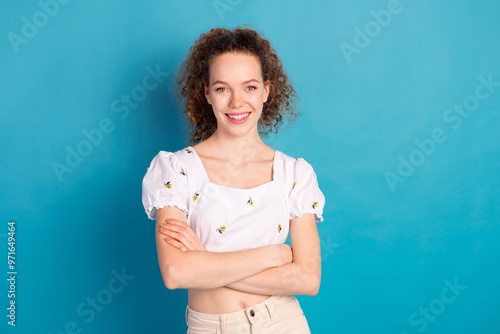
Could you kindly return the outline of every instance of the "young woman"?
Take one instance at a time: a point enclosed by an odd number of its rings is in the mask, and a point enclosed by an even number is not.
[[[318,292],[321,278],[321,253],[316,223],[323,221],[322,213],[325,201],[312,167],[302,158],[296,159],[271,148],[262,141],[260,135],[278,128],[284,118],[295,116],[295,92],[283,70],[280,60],[268,41],[251,29],[214,29],[201,36],[192,47],[179,72],[179,91],[185,102],[185,111],[192,127],[192,142],[197,144],[174,152],[160,151],[151,162],[143,181],[143,203],[148,217],[156,221],[156,240],[159,265],[167,289],[188,289],[188,303],[186,310],[187,333],[310,333],[308,323],[294,294],[315,296]],[[293,249],[285,244],[289,232]]]

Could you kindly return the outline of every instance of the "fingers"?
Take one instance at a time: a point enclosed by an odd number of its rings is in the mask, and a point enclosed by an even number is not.
[[[191,249],[192,246],[190,240],[181,232],[183,231],[178,231],[179,227],[173,226],[168,226],[164,227],[160,227],[160,233],[161,233],[183,244],[186,248]]]
[[[187,224],[177,220],[173,219],[167,219],[168,223],[160,223],[160,233],[171,237],[182,243],[187,249],[195,249],[194,244],[194,240],[196,240],[193,236],[197,237]]]
[[[174,219],[169,218],[165,220],[167,222],[161,224],[169,225],[173,226],[171,225],[177,226],[186,230],[187,233],[192,237],[198,236],[194,233],[194,232],[189,226],[186,222],[178,221],[180,220]]]
[[[177,241],[178,240],[168,238],[164,238],[165,241],[171,245],[181,250],[182,251],[187,251],[187,248],[182,243]]]
[[[174,219],[170,219],[166,219],[166,223],[160,223],[160,226],[164,226],[165,227],[167,226],[172,230],[176,231],[180,233],[186,233],[185,235],[190,238],[197,239],[199,238],[189,226],[187,223]]]
[[[173,238],[182,243],[186,246],[188,250],[201,250],[206,251],[198,236],[189,226],[186,222],[184,222],[171,218],[167,218],[164,223],[160,223],[160,232]]]

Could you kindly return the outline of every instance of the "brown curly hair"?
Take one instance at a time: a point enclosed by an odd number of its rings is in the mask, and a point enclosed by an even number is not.
[[[211,105],[207,102],[204,91],[204,85],[209,85],[209,66],[213,58],[218,55],[229,52],[238,52],[255,55],[260,61],[263,79],[270,82],[270,90],[267,102],[263,106],[262,115],[259,121],[259,133],[265,135],[274,129],[276,133],[287,115],[289,120],[294,120],[300,112],[296,106],[296,93],[289,81],[276,52],[267,40],[263,38],[254,30],[246,28],[237,28],[232,31],[224,28],[215,28],[206,33],[202,34],[189,50],[187,57],[181,65],[178,72],[176,93],[180,100],[185,113],[190,123],[189,131],[191,136],[190,144],[196,143],[206,139],[216,131],[217,123]]]

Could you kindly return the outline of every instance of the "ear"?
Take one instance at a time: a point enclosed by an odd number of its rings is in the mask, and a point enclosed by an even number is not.
[[[207,100],[208,104],[212,105],[211,104],[209,89],[205,83],[204,84],[204,90],[205,96]]]
[[[263,101],[264,103],[267,102],[270,91],[270,82],[268,79],[264,84],[264,101]]]

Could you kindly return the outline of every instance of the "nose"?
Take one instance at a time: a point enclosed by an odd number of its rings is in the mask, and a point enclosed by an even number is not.
[[[237,91],[236,91],[232,93],[230,100],[230,106],[233,108],[239,108],[243,106],[244,102],[244,101],[243,97],[241,93]]]

